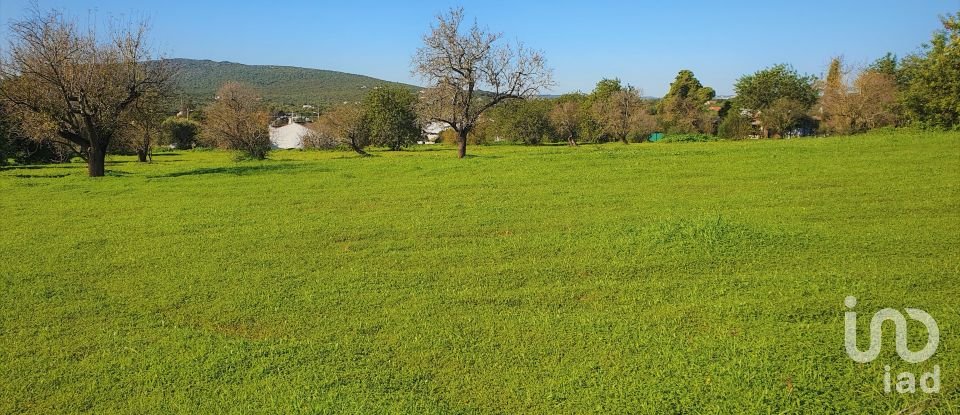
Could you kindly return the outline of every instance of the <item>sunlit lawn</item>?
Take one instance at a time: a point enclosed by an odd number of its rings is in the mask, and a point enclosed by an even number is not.
[[[0,413],[288,413],[293,412],[402,413],[895,413],[905,408],[948,414],[960,409],[960,134],[899,132],[840,138],[682,144],[470,147],[470,158],[458,161],[451,147],[433,146],[361,159],[347,152],[276,152],[264,162],[234,162],[230,153],[215,151],[157,153],[151,165],[138,164],[133,157],[112,157],[106,178],[88,179],[81,163],[0,170]],[[941,345],[933,359],[915,366],[898,360],[890,329],[880,358],[866,365],[852,362],[843,347],[843,298],[855,294],[863,333],[874,310],[922,308],[938,319]],[[941,366],[941,394],[884,394],[883,366],[920,373]],[[922,329],[911,326],[914,350],[925,342]]]

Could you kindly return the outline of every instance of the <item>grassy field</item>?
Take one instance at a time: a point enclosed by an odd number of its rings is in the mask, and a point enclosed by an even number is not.
[[[455,160],[453,148],[435,146],[359,159],[349,153],[281,151],[265,162],[235,162],[224,152],[160,153],[149,166],[118,156],[108,162],[108,178],[88,179],[82,164],[0,169],[0,413],[553,413],[899,413],[960,413],[960,134],[898,132],[839,138],[681,144],[471,147],[468,160]],[[911,366],[897,358],[889,326],[880,358],[869,364],[854,363],[843,346],[844,297],[857,296],[862,349],[870,315],[882,308],[921,307],[936,318],[942,335],[939,350],[929,361]],[[883,393],[884,365],[919,374],[939,364],[943,389],[938,395]],[[916,350],[926,341],[922,328],[911,325],[911,346]]]

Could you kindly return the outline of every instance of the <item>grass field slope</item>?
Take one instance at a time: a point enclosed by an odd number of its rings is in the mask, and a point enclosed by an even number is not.
[[[455,159],[455,149],[438,145],[360,158],[345,152],[276,151],[264,162],[234,162],[230,153],[213,151],[159,153],[149,165],[119,155],[108,162],[108,178],[87,179],[83,163],[0,169],[2,237],[0,241],[0,413],[606,413],[958,413],[960,407],[960,137],[957,133],[882,132],[853,137],[737,142],[561,146],[476,146],[466,160]],[[845,296],[858,298],[862,349],[871,313],[884,308],[921,308],[938,320],[941,346],[930,360],[913,366],[900,360],[888,335],[879,358],[866,364],[852,362],[843,348]],[[941,393],[885,394],[883,388],[884,367],[919,373],[941,367]],[[913,350],[924,344],[923,329],[910,324]]]
[[[369,89],[379,85],[399,85],[415,89],[419,87],[386,81],[366,76],[333,71],[284,66],[262,65],[247,65],[230,62],[217,62],[208,60],[170,59],[178,69],[176,80],[180,91],[186,96],[198,102],[207,102],[213,100],[219,87],[229,81],[238,81],[257,87],[263,95],[264,99],[273,103],[297,106],[305,104],[337,104],[347,101],[352,102],[359,101]]]

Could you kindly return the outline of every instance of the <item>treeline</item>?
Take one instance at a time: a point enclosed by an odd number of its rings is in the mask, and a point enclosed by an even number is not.
[[[713,139],[778,138],[793,136],[854,134],[877,128],[911,126],[923,128],[955,129],[960,126],[960,17],[958,13],[940,18],[944,28],[934,33],[931,42],[916,53],[900,59],[890,53],[861,68],[848,67],[840,56],[830,59],[828,72],[821,77],[799,73],[788,64],[778,64],[741,77],[734,83],[735,95],[732,99],[717,99],[714,89],[703,85],[690,70],[680,70],[665,96],[655,99],[643,97],[640,90],[617,79],[602,79],[590,93],[573,93],[554,98],[537,98],[508,100],[481,113],[466,137],[470,144],[508,143],[531,144],[564,142],[571,145],[617,141],[626,143],[658,140],[664,134],[667,141],[704,141]],[[388,111],[408,113],[407,124],[431,119],[428,106],[423,103],[419,106],[407,96],[404,110],[367,107],[366,112]],[[441,141],[457,142],[457,133],[451,129],[441,134]],[[411,143],[413,138],[388,145],[394,150]],[[355,142],[385,145],[381,140],[360,140]],[[328,146],[336,145],[337,140],[320,140]]]
[[[713,89],[702,85],[690,70],[680,70],[666,95],[658,99],[643,99],[635,88],[622,86],[619,79],[602,79],[590,93],[572,93],[557,98],[514,101],[496,108],[485,114],[471,137],[471,142],[479,144],[503,141],[525,144],[552,142],[640,142],[658,138],[659,133],[682,140],[718,138],[775,138],[791,136],[857,134],[874,128],[912,126],[923,128],[956,129],[960,124],[960,45],[957,15],[942,18],[944,29],[935,33],[931,43],[920,52],[900,59],[889,53],[863,68],[848,67],[840,56],[830,60],[828,72],[822,77],[800,74],[788,64],[775,65],[738,78],[734,87],[736,94],[732,99],[717,99]]]
[[[849,68],[840,57],[832,59],[824,77],[801,74],[787,64],[775,65],[738,78],[733,99],[717,99],[714,89],[703,85],[689,69],[680,71],[665,96],[655,99],[644,98],[639,89],[615,79],[601,79],[590,93],[574,93],[548,99],[539,96],[554,84],[542,53],[521,46],[501,46],[502,35],[464,24],[462,8],[440,15],[413,58],[414,69],[429,85],[419,92],[397,85],[371,86],[361,102],[349,102],[317,110],[304,146],[318,148],[346,147],[364,156],[369,145],[399,150],[421,139],[424,125],[445,125],[440,141],[456,143],[459,157],[465,157],[467,144],[504,142],[534,145],[547,142],[580,143],[620,142],[627,143],[654,140],[690,141],[859,133],[874,128],[911,125],[926,128],[955,129],[960,127],[960,12],[940,18],[943,26],[921,50],[902,59],[889,54],[862,68]],[[176,103],[175,63],[155,56],[144,46],[145,25],[118,28],[108,39],[100,39],[55,11],[11,23],[9,44],[0,60],[0,163],[67,160],[76,155],[87,161],[90,176],[103,176],[106,153],[134,153],[145,163],[156,146],[187,148],[206,146],[235,150],[244,157],[263,159],[271,149],[268,125],[282,114],[262,99],[262,91],[242,82],[223,83],[212,103],[198,109],[189,101]]]

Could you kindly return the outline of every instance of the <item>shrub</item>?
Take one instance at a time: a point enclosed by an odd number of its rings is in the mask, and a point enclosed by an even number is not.
[[[12,121],[6,112],[0,114],[0,166],[8,164],[11,160],[15,163],[23,165],[30,164],[55,163],[69,161],[75,154],[73,150],[66,146],[49,140],[34,140],[24,135],[16,122]]]
[[[160,127],[163,132],[161,135],[160,144],[165,144],[184,149],[196,147],[197,143],[197,139],[200,135],[200,123],[186,118],[171,117],[166,119]]]
[[[209,136],[220,147],[238,151],[242,153],[238,158],[265,159],[272,146],[268,132],[269,114],[263,108],[260,97],[252,87],[235,82],[228,82],[221,87],[218,92],[219,99],[208,107],[204,134]]]
[[[343,149],[342,143],[335,137],[323,131],[312,131],[311,133],[304,136],[302,141],[304,149],[320,149],[324,150]]]
[[[722,120],[718,128],[718,135],[723,138],[734,139],[741,139],[746,138],[753,133],[753,127],[749,118],[730,110]]]
[[[457,140],[457,133],[452,129],[448,128],[440,132],[439,136],[436,141],[437,143],[450,144],[456,144]]]

